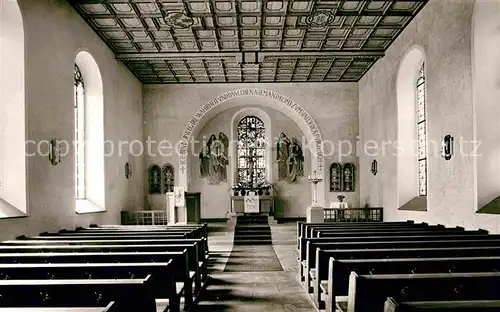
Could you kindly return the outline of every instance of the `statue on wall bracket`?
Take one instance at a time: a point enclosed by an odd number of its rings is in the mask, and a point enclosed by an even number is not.
[[[228,150],[229,146],[229,139],[224,133],[220,132],[217,137],[214,133],[211,135],[207,143],[202,146],[202,150],[199,154],[200,177],[209,179],[210,184],[219,184],[227,181]]]
[[[303,169],[304,157],[303,152],[299,140],[293,137],[291,141],[289,140],[285,133],[281,133],[278,139],[277,146],[278,177],[279,180],[284,180],[290,183],[298,182],[298,178],[304,175],[304,167]]]

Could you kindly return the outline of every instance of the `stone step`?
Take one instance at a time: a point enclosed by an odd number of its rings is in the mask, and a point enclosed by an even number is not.
[[[234,245],[272,245],[272,240],[253,241],[242,240],[235,240],[234,243]]]
[[[272,233],[271,230],[251,231],[253,230],[237,230],[233,232],[236,234],[270,234]]]

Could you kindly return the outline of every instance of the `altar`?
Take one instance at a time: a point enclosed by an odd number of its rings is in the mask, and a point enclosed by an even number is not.
[[[274,196],[270,195],[262,195],[260,196],[255,196],[258,198],[253,198],[250,200],[258,200],[258,205],[253,205],[255,204],[250,205],[244,201],[249,199],[249,196],[231,196],[231,215],[242,215],[245,213],[257,213],[271,215],[271,217],[274,213]]]

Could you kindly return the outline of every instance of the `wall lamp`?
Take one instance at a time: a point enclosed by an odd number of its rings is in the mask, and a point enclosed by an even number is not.
[[[378,164],[377,160],[374,159],[371,164],[371,173],[375,176],[377,174],[378,170]]]
[[[132,175],[132,171],[131,166],[129,162],[128,161],[125,165],[125,177],[129,180]]]
[[[57,140],[53,139],[52,139],[49,144],[49,159],[52,165],[56,165],[60,163],[61,161],[60,143]]]
[[[442,144],[442,157],[446,160],[450,160],[452,157],[454,153],[454,139],[451,135],[447,134],[443,139]]]

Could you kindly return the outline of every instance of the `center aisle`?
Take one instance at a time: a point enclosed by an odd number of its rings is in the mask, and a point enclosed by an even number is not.
[[[234,231],[234,225],[230,223],[210,223],[209,228],[210,272],[211,278],[205,291],[198,305],[192,309],[196,311],[273,311],[316,311],[310,297],[306,294],[297,277],[297,252],[295,247],[296,241],[296,223],[271,225],[272,231],[274,253],[262,253],[262,257],[277,257],[284,271],[238,272],[224,272],[227,261],[233,249]],[[247,262],[255,261],[256,255],[242,252],[238,261]],[[247,246],[251,249],[256,246]],[[246,246],[237,246],[241,248]]]

